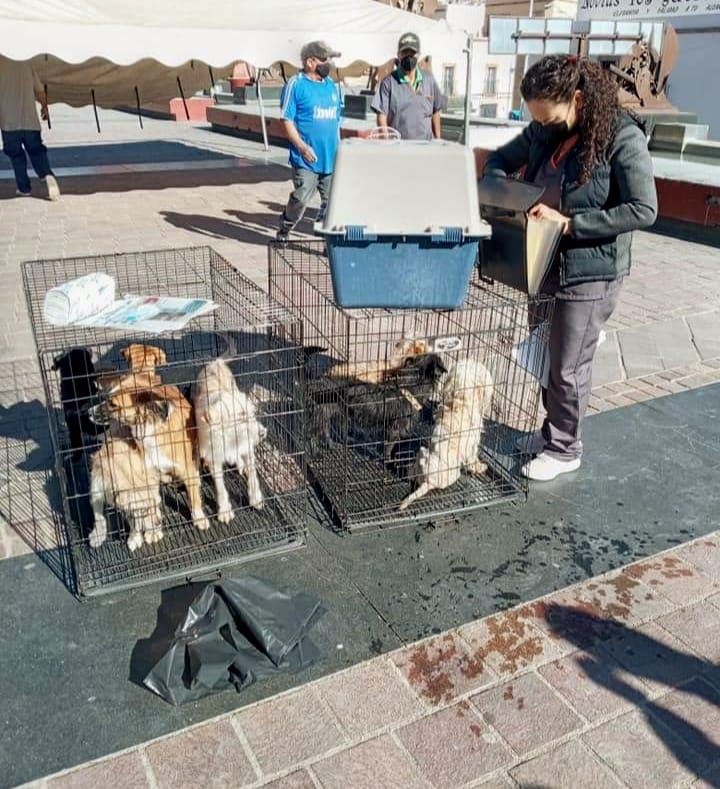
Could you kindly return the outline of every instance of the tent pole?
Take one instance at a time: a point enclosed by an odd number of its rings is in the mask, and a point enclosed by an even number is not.
[[[95,119],[98,133],[102,132],[101,131],[99,120],[96,103],[95,91],[92,87],[91,92],[92,101]]]
[[[263,99],[262,101],[261,84],[261,80],[263,69],[258,68],[257,71],[256,87],[260,113],[260,118],[261,122],[264,148],[267,153],[269,149]]]
[[[136,99],[136,103],[140,128],[143,129],[143,122],[141,112],[141,107],[140,102],[139,91],[137,86],[135,86],[134,89]]]
[[[188,107],[182,86],[180,76],[177,76],[177,83],[178,87],[183,103],[186,115],[186,118],[189,122],[190,116]]]
[[[50,116],[49,110],[48,93],[47,83],[45,83],[43,87],[48,108],[47,114],[47,118],[48,130],[52,129],[51,121]]]
[[[470,146],[470,124],[471,102],[472,73],[473,53],[473,37],[468,34],[466,53],[466,69],[465,101],[464,112],[463,141],[463,145]]]
[[[217,104],[217,100],[215,92],[215,80],[213,70],[211,66],[208,66],[209,73],[210,79],[210,94],[213,99],[215,104]]]

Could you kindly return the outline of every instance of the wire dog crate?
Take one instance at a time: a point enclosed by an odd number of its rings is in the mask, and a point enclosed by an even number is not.
[[[335,304],[323,242],[304,242],[272,245],[269,254],[269,289],[274,300],[300,315],[302,334],[296,341],[305,347],[306,384],[304,388],[308,435],[306,455],[310,479],[339,529],[357,531],[435,519],[527,495],[527,481],[518,474],[530,432],[537,428],[539,379],[528,371],[540,367],[546,347],[547,322],[551,316],[552,299],[542,296],[530,299],[503,286],[473,280],[464,308],[453,310],[342,309]],[[517,346],[528,337],[529,327],[538,329],[521,362]]]
[[[23,274],[46,397],[51,435],[77,594],[81,596],[210,569],[303,545],[306,503],[303,415],[295,392],[302,381],[302,358],[294,344],[302,333],[295,317],[208,247],[30,262],[24,265]],[[117,292],[213,299],[217,309],[192,321],[182,329],[152,336],[109,328],[51,327],[43,318],[43,299],[49,289],[92,272],[105,272],[115,279]]]

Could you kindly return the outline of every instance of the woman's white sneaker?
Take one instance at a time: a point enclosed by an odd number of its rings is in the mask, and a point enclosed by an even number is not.
[[[544,453],[541,453],[531,461],[522,466],[520,473],[525,477],[535,481],[550,481],[562,474],[573,472],[580,468],[581,462],[581,458],[575,458],[571,460],[565,461],[557,459]]]

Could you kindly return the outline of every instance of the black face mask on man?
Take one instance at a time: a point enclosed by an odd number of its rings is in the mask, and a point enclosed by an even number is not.
[[[316,65],[315,71],[318,76],[323,79],[327,78],[330,73],[331,68],[331,64],[328,62],[323,62]]]
[[[412,72],[416,68],[417,64],[417,57],[411,56],[406,55],[401,58],[399,62],[402,70],[407,73]]]

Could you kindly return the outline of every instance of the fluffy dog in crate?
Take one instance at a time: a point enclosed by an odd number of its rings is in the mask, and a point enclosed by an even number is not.
[[[218,521],[228,524],[234,515],[224,480],[223,464],[236,465],[239,473],[246,473],[249,505],[257,509],[263,508],[264,499],[257,471],[255,453],[257,445],[265,438],[267,431],[257,418],[255,406],[250,397],[239,389],[229,366],[223,359],[218,358],[208,364],[200,371],[195,386],[194,403],[200,459],[206,464],[212,475],[216,490],[218,506]]]
[[[78,347],[69,350],[57,356],[53,361],[52,370],[57,371],[60,377],[60,398],[69,435],[73,463],[81,456],[84,445],[83,435],[97,436],[103,433],[104,428],[94,423],[88,416],[88,411],[97,395],[98,391],[93,355],[87,348]]]
[[[145,456],[147,464],[157,472],[163,482],[177,480],[184,484],[187,491],[194,525],[201,530],[209,528],[209,521],[203,512],[194,419],[192,406],[176,386],[157,384],[157,374],[147,371],[133,372],[120,373],[110,380],[103,401],[92,410],[93,421],[111,425],[113,433],[122,435],[125,430]]]
[[[161,475],[138,444],[132,438],[109,437],[91,459],[90,500],[94,516],[94,527],[89,536],[89,543],[95,549],[107,540],[107,523],[104,513],[105,505],[112,506],[125,513],[129,524],[128,548],[132,553],[144,543],[152,544],[163,538],[160,489]]]
[[[335,374],[312,379],[307,384],[307,403],[313,436],[318,436],[326,446],[333,442],[332,425],[345,427],[344,415],[347,414],[347,432],[378,435],[382,435],[384,446],[384,459],[387,464],[392,464],[396,448],[403,439],[415,436],[415,428],[428,410],[432,411],[434,402],[439,396],[440,385],[447,371],[438,354],[409,355],[398,369],[385,369],[382,382],[370,382],[360,378]]]
[[[479,460],[478,454],[481,441],[485,415],[490,411],[493,394],[493,382],[491,374],[478,359],[463,359],[452,366],[442,385],[441,403],[428,448],[422,447],[417,455],[412,475],[416,478],[417,488],[402,501],[399,508],[403,510],[434,489],[444,489],[454,484],[460,477],[462,471],[466,470],[476,475],[482,475],[487,469],[487,465]]]

